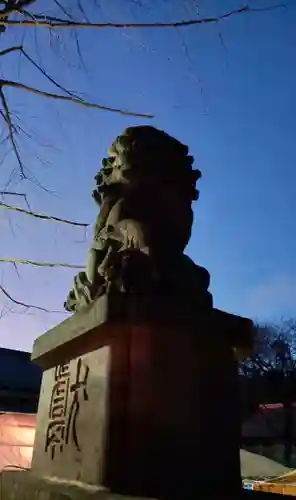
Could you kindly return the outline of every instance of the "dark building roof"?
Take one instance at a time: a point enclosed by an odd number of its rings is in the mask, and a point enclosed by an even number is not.
[[[0,348],[0,391],[7,390],[11,391],[39,393],[42,375],[42,369],[37,365],[31,362],[30,358],[31,354],[27,352],[3,348]]]
[[[274,443],[279,442],[283,442],[285,430],[285,411],[282,403],[274,403],[270,404],[260,404],[258,411],[253,414],[252,417],[244,422],[242,428],[242,434],[244,442],[255,442],[262,443],[272,442]],[[296,437],[296,404],[292,402],[292,414],[293,436]]]

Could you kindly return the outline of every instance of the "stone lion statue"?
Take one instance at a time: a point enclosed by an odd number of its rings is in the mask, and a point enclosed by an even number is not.
[[[193,263],[183,252],[190,239],[193,220],[192,202],[198,199],[199,193],[196,187],[196,182],[201,176],[201,172],[193,169],[193,157],[188,154],[188,147],[166,133],[151,126],[128,127],[114,142],[108,152],[109,156],[103,159],[101,169],[96,176],[96,188],[93,192],[93,198],[100,208],[95,225],[92,245],[90,249],[85,272],[81,272],[76,276],[65,305],[66,310],[74,312],[93,301],[98,297],[114,289],[128,293],[157,293],[178,294],[202,307],[212,307],[212,297],[208,290],[210,278],[207,270]]]

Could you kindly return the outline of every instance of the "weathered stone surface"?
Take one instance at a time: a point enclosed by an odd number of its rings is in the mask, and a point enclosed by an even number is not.
[[[109,157],[103,159],[101,169],[95,178],[97,185],[93,195],[100,208],[95,227],[92,245],[88,255],[86,271],[77,274],[65,304],[67,311],[77,312],[105,293],[114,290],[129,293],[154,293],[160,290],[162,294],[171,293],[181,296],[187,301],[191,301],[200,309],[212,309],[212,297],[209,291],[210,277],[207,270],[195,264],[183,253],[190,238],[193,220],[192,202],[198,199],[197,181],[201,176],[201,171],[193,169],[193,157],[189,155],[188,147],[162,131],[150,126],[128,127],[115,141],[109,151]]]
[[[74,345],[78,344],[78,354],[84,353],[81,346],[83,334],[92,334],[94,329],[98,329],[101,325],[105,325],[109,318],[116,318],[116,313],[112,308],[114,303],[110,297],[106,295],[101,297],[96,301],[56,326],[39,337],[35,340],[31,357],[32,361],[37,361],[45,368],[53,366],[60,362],[64,362],[71,359],[73,356]],[[69,350],[69,342],[71,342],[71,354],[67,357]],[[83,345],[87,342],[84,336]],[[116,300],[117,307],[119,307],[118,300]]]
[[[124,329],[126,324],[159,324],[163,323],[167,325],[178,326],[181,330],[188,327],[196,330],[196,335],[201,337],[200,326],[206,318],[207,324],[211,323],[211,335],[214,341],[216,336],[221,336],[234,347],[243,349],[247,351],[251,349],[253,344],[253,325],[251,320],[214,309],[203,311],[193,308],[192,304],[173,296],[132,295],[123,293],[110,293],[100,297],[94,302],[36,339],[34,343],[31,359],[39,364],[44,368],[48,368],[69,360],[106,344],[108,338],[115,336]]]
[[[41,476],[59,477],[97,485],[101,483],[104,466],[106,427],[108,407],[108,388],[110,365],[110,348],[106,346],[102,348],[73,359],[68,363],[46,370],[43,375],[42,386],[40,395],[32,467],[35,473]]]
[[[145,497],[126,496],[114,494],[103,488],[86,485],[80,482],[62,481],[56,478],[39,478],[28,472],[2,471],[0,474],[0,500],[149,500]],[[242,490],[240,494],[235,497],[226,497],[232,500],[273,500],[282,499],[283,495],[275,493],[271,493],[258,491]],[[202,491],[198,496],[199,499],[208,499],[212,500],[213,497],[207,496],[207,491]],[[183,496],[172,497],[178,500],[191,500],[192,496]],[[295,496],[285,495],[285,499],[289,499],[293,500]],[[218,496],[219,499],[224,497]]]
[[[63,446],[62,454],[57,447],[53,460],[45,447],[55,368],[45,370],[39,409],[33,465],[34,472],[43,475],[51,475],[108,487],[114,492],[144,496],[163,496],[167,490],[184,489],[187,483],[190,490],[196,490],[198,484],[207,484],[211,479],[213,458],[211,450],[218,448],[227,450],[223,464],[216,473],[216,480],[226,484],[231,478],[236,490],[240,487],[240,471],[239,462],[240,430],[236,381],[236,367],[232,346],[237,332],[238,340],[243,330],[249,331],[252,322],[214,310],[204,313],[194,311],[170,296],[161,299],[135,298],[125,301],[126,317],[122,324],[107,322],[79,336],[82,350],[77,357],[76,331],[67,334],[67,359],[73,358],[69,364],[72,385],[77,371],[77,364],[81,358],[83,368],[90,367],[87,386],[88,400],[84,401],[83,386],[79,390],[80,405],[76,425],[80,450],[73,440]],[[47,358],[48,345],[52,346],[54,354],[60,351],[59,327],[39,339],[38,358],[42,365]],[[68,418],[73,394],[68,392]],[[225,406],[229,409],[227,421],[223,421]]]
[[[240,486],[240,463],[239,459],[240,425],[237,405],[236,366],[231,348],[226,343],[222,335],[213,342],[211,327],[204,319],[197,330],[167,328],[165,324],[155,327],[135,326],[130,334],[130,376],[127,406],[128,412],[126,442],[122,443],[120,436],[116,434],[112,437],[114,457],[110,464],[106,484],[114,491],[132,493],[145,496],[169,497],[177,491],[183,491],[184,495],[206,489],[211,493],[225,493],[227,485],[232,484],[231,494],[238,493]],[[224,460],[215,471],[215,478],[213,482],[213,449],[225,450]],[[229,409],[225,420],[225,408]]]
[[[2,471],[0,474],[0,500],[146,500],[141,497],[130,497],[118,495],[111,493],[107,490],[101,487],[88,485],[78,481],[65,481],[54,477],[52,478],[48,477],[44,478],[36,476],[29,471]]]
[[[34,472],[104,486],[116,493],[158,498],[195,497],[206,488],[209,496],[235,496],[241,493],[240,465],[239,461],[240,433],[236,363],[233,349],[246,350],[252,346],[252,322],[214,309],[210,287],[210,275],[206,269],[194,263],[184,252],[190,238],[193,220],[192,202],[198,198],[196,183],[202,172],[193,169],[193,157],[188,154],[188,147],[153,126],[129,127],[113,144],[96,179],[97,187],[93,194],[100,208],[85,272],[78,272],[65,304],[66,310],[78,313],[35,341],[32,358],[45,368],[38,420],[33,465]],[[223,463],[216,469],[213,450],[219,448],[225,453]],[[54,453],[45,445],[52,430],[56,439]],[[80,368],[88,380],[79,377],[76,385],[75,378]],[[73,402],[78,416],[73,425]]]

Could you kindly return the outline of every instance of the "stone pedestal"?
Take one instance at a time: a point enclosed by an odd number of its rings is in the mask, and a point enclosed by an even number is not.
[[[105,487],[114,493],[157,498],[192,498],[206,490],[210,498],[214,495],[233,497],[241,492],[239,449],[240,445],[240,427],[236,365],[233,347],[251,343],[252,322],[215,310],[204,313],[190,310],[185,304],[181,305],[170,297],[154,298],[117,296],[103,296],[88,308],[72,317],[37,339],[34,346],[32,359],[44,367],[44,372],[39,404],[32,470],[35,475],[54,477]]]

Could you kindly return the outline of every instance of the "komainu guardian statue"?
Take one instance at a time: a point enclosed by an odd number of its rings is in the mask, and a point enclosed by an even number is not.
[[[190,238],[193,221],[192,202],[198,199],[197,181],[201,176],[201,171],[193,169],[193,157],[188,154],[188,147],[164,132],[150,126],[129,127],[115,141],[108,152],[109,156],[102,161],[102,168],[96,176],[96,188],[93,192],[93,197],[99,208],[92,242],[87,261],[86,271],[78,273],[65,304],[66,311],[76,312],[102,295],[116,290],[124,293],[143,294],[148,293],[177,296],[198,308],[205,309],[212,308],[212,297],[208,290],[210,279],[208,271],[194,263],[184,252]]]

